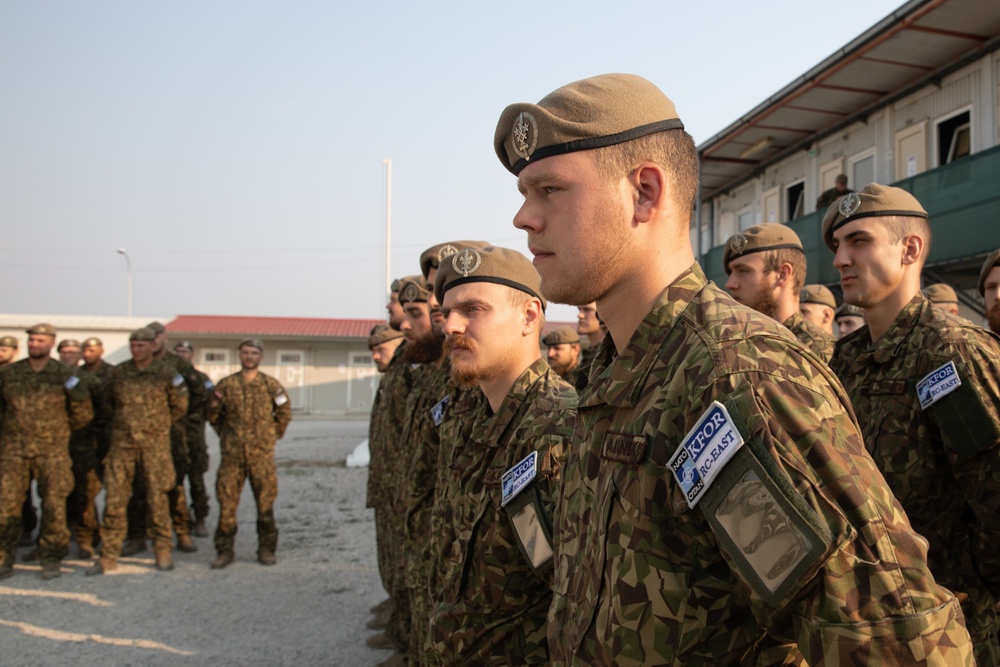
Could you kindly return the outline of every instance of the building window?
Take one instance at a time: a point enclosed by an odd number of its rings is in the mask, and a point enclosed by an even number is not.
[[[217,349],[203,350],[203,361],[207,364],[227,364],[229,363],[227,350]]]
[[[351,358],[351,365],[354,366],[369,365],[373,365],[374,363],[373,359],[371,354],[352,353]]]
[[[738,212],[737,217],[738,229],[742,231],[753,225],[753,216],[751,207],[746,207]]]
[[[791,221],[803,216],[805,212],[805,184],[803,180],[799,182],[786,187],[786,209],[788,213],[787,220]]]
[[[956,160],[971,154],[971,111],[966,110],[937,123],[937,129],[938,165],[941,166],[952,163]]]
[[[298,365],[303,363],[303,357],[301,352],[281,352],[279,355],[279,364]]]

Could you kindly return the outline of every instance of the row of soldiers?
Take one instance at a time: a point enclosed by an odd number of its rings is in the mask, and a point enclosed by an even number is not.
[[[873,183],[832,203],[821,230],[841,279],[846,315],[862,319],[860,328],[837,339],[802,316],[805,262],[801,244],[784,225],[754,227],[730,239],[725,252],[728,294],[709,282],[690,249],[689,220],[698,186],[698,155],[671,101],[646,79],[617,73],[565,85],[535,104],[515,103],[502,112],[494,138],[495,152],[525,198],[512,223],[526,232],[533,262],[513,251],[466,240],[433,246],[421,255],[421,273],[394,284],[388,324],[374,328],[369,343],[383,376],[371,417],[369,503],[375,510],[379,568],[389,597],[371,626],[388,625],[368,643],[397,650],[384,665],[841,665],[999,665],[1000,548],[1000,336],[931,304],[919,288],[931,241],[927,213],[910,193]],[[566,382],[542,357],[539,345],[547,300],[595,308],[608,332],[583,368]],[[979,286],[987,301],[990,323],[1000,320],[1000,250],[987,258]],[[570,329],[548,339],[553,347],[574,338]]]
[[[216,486],[221,515],[214,539],[218,556],[212,567],[223,568],[233,561],[236,508],[244,482],[249,477],[258,505],[258,561],[274,565],[277,536],[272,506],[277,492],[273,458],[274,446],[290,420],[290,404],[278,381],[257,371],[264,349],[259,340],[246,340],[240,345],[241,372],[222,380],[218,387],[191,364],[194,349],[186,342],[169,351],[167,332],[160,322],[153,322],[129,335],[130,359],[114,367],[103,361],[103,344],[96,338],[60,341],[58,362],[50,357],[57,330],[47,323],[27,329],[27,358],[15,363],[18,343],[12,336],[0,339],[0,527],[0,578],[13,575],[16,544],[29,540],[35,525],[30,484],[35,479],[43,509],[36,547],[24,560],[39,560],[43,580],[61,576],[60,560],[68,554],[71,528],[80,558],[93,558],[99,545],[101,557],[87,572],[88,576],[116,570],[119,558],[146,550],[147,535],[152,537],[157,570],[173,570],[172,539],[176,534],[176,549],[188,552],[198,551],[191,535],[207,537],[208,494],[203,481],[209,462],[204,430],[208,420],[220,435],[222,456]],[[103,486],[106,492],[103,520],[99,526],[96,498]],[[188,509],[185,479],[191,489],[192,513]]]

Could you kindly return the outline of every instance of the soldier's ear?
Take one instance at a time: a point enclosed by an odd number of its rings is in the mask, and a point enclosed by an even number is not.
[[[910,234],[903,237],[901,241],[902,247],[902,264],[907,265],[916,264],[921,262],[924,248],[925,240],[920,236],[916,234]]]
[[[527,336],[540,331],[544,321],[544,316],[540,301],[536,298],[528,298],[522,305],[522,317],[524,324],[522,331],[522,335]]]

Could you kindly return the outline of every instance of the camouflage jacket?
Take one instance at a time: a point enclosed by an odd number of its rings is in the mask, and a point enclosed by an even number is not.
[[[83,428],[92,420],[94,413],[90,394],[85,383],[72,370],[50,358],[40,372],[32,369],[29,359],[23,359],[0,368],[0,451],[6,455],[27,456],[50,455],[54,453],[67,454],[71,431]]]
[[[836,342],[831,333],[826,331],[806,320],[800,313],[796,312],[783,323],[804,346],[813,352],[825,363],[829,364],[833,356]]]
[[[107,380],[112,366],[100,360],[98,364],[93,370],[88,370],[84,365],[73,369],[91,396],[95,418],[83,428],[73,431],[70,441],[70,450],[74,459],[78,461],[80,453],[93,454],[97,452],[99,439],[106,445],[110,434],[110,415],[106,410],[104,395]],[[97,460],[91,460],[90,465],[94,464]]]
[[[401,415],[405,406],[405,400],[410,391],[411,379],[410,366],[403,358],[405,343],[397,347],[386,371],[381,379],[372,405],[369,428],[369,448],[370,458],[367,489],[367,507],[377,507],[384,509],[381,502],[385,495],[386,472],[389,468],[394,449],[398,444],[401,428]]]
[[[1000,447],[1000,336],[935,307],[918,293],[874,345],[867,325],[839,341],[832,366],[847,388],[860,420],[865,443],[916,530],[930,541],[929,564],[936,579],[944,586],[973,598],[973,607],[994,607],[1000,596]],[[975,619],[967,612],[967,620],[974,636]]]
[[[274,378],[259,371],[254,379],[248,382],[238,372],[220,380],[209,403],[209,420],[213,428],[220,435],[220,450],[223,457],[251,458],[263,456],[273,456],[276,441],[282,438],[292,417],[290,400],[282,385]]]
[[[111,448],[141,448],[165,445],[169,447],[170,426],[185,414],[188,404],[188,391],[183,378],[171,367],[161,361],[154,361],[144,369],[137,368],[133,360],[129,359],[115,366],[109,374],[104,394],[105,409],[112,413],[111,434]]]
[[[495,415],[485,400],[471,417],[470,439],[454,450],[449,473],[459,492],[451,499],[455,504],[451,549],[443,555],[446,569],[441,584],[442,597],[431,615],[431,664],[456,665],[510,665],[547,664],[546,615],[551,599],[551,559],[535,553],[535,565],[530,561],[512,524],[512,516],[538,516],[549,533],[564,450],[572,434],[576,391],[559,378],[544,359],[538,359],[519,376]],[[531,455],[536,458],[530,466],[535,475],[506,506],[502,506],[504,474]]]
[[[934,664],[971,664],[971,648],[955,596],[935,583],[926,565],[926,541],[916,535],[865,449],[846,394],[832,372],[776,322],[736,303],[693,266],[666,288],[619,356],[609,336],[601,345],[588,388],[580,395],[573,444],[563,468],[563,487],[557,510],[554,597],[549,618],[549,639],[554,665],[753,665],[755,652],[772,643],[797,645],[806,664],[825,665]]]
[[[192,368],[193,376],[196,380],[201,392],[199,396],[191,395],[187,412],[183,421],[188,430],[203,428],[208,418],[208,412],[209,402],[214,393],[215,386],[209,376],[199,370]]]
[[[192,364],[173,352],[168,350],[160,361],[167,364],[182,376],[187,387],[189,396],[188,413],[194,413],[205,410],[211,395],[211,391],[205,383],[206,376],[195,369]]]
[[[566,381],[574,387],[579,392],[586,388],[589,381],[589,372],[596,356],[599,345],[582,349],[578,365],[568,375]]]

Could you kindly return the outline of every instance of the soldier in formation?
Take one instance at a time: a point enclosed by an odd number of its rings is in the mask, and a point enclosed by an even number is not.
[[[547,360],[551,368],[563,379],[575,386],[575,378],[580,368],[581,356],[582,351],[578,332],[573,327],[563,326],[554,329],[543,337],[542,341],[547,347]]]
[[[958,316],[960,312],[959,307],[959,300],[954,288],[945,283],[938,283],[927,286],[923,291],[924,297],[933,304],[938,306],[953,315]]]
[[[1000,248],[988,254],[981,269],[978,285],[979,294],[984,297],[988,327],[995,333],[1000,334]]]
[[[834,295],[826,286],[818,284],[810,284],[803,287],[800,298],[799,310],[805,320],[829,334],[833,335],[833,327],[837,304]]]
[[[206,522],[209,511],[209,499],[204,479],[209,467],[209,455],[205,435],[207,419],[208,400],[214,391],[214,384],[208,376],[193,366],[194,349],[190,342],[184,341],[174,346],[174,353],[184,361],[192,365],[193,374],[201,384],[204,392],[198,399],[192,396],[187,413],[182,421],[184,427],[188,456],[187,478],[191,499],[192,534],[198,537],[209,537]]]
[[[838,338],[842,338],[865,325],[864,312],[861,308],[845,302],[838,307],[835,316],[835,320]]]

